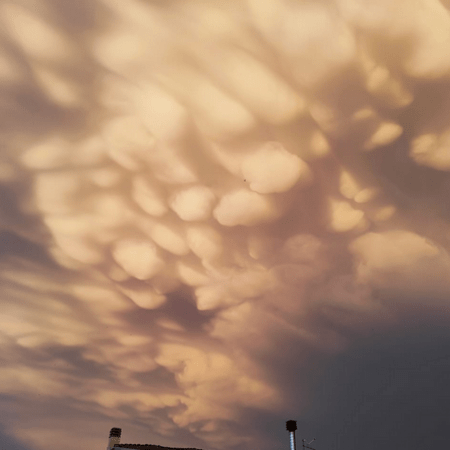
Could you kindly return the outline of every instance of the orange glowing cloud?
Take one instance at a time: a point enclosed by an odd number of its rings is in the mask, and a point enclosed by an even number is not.
[[[29,5],[9,1],[1,5],[0,80],[6,108],[0,107],[6,125],[1,130],[5,148],[0,175],[5,200],[0,201],[0,283],[0,343],[9,363],[0,367],[0,393],[80,402],[86,412],[112,418],[154,420],[155,435],[167,439],[181,430],[209,447],[222,448],[247,444],[246,434],[230,437],[230,424],[237,426],[242,411],[282,411],[290,400],[283,381],[282,364],[294,347],[293,374],[312,353],[319,359],[345,350],[352,339],[405,320],[395,299],[427,292],[440,298],[448,297],[450,272],[447,199],[449,190],[450,96],[441,90],[449,78],[450,15],[443,2],[432,0],[297,2],[274,0],[162,2],[93,0],[94,17],[73,24],[68,10],[44,0]],[[36,434],[36,448],[56,449],[48,431],[17,423],[13,431],[26,437]],[[299,411],[306,406],[307,381],[298,382]],[[74,441],[66,449],[80,448]]]

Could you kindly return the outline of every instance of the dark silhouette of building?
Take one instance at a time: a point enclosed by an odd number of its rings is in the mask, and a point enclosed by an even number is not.
[[[138,450],[200,450],[202,449],[188,448],[177,448],[167,447],[151,444],[134,444],[120,443],[121,433],[122,430],[119,428],[111,428],[110,432],[107,450],[135,449]]]

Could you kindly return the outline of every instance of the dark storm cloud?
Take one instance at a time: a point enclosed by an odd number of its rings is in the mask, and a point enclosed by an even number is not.
[[[36,261],[41,264],[50,266],[54,265],[54,261],[49,256],[45,249],[42,246],[31,241],[23,238],[12,232],[8,231],[0,232],[0,254],[2,258],[13,257],[22,258],[26,260]]]
[[[18,439],[4,432],[4,430],[2,426],[0,426],[0,440],[2,448],[6,450],[6,449],[11,450],[34,450],[34,447],[31,445],[27,445],[23,443]]]
[[[401,447],[432,446],[443,445],[448,439],[448,422],[447,405],[450,394],[446,377],[450,361],[450,341],[447,327],[428,324],[402,329],[362,342],[343,356],[338,358],[327,368],[327,372],[320,386],[316,389],[314,402],[309,414],[301,425],[312,436],[320,437],[316,448],[363,448],[373,449],[382,447],[392,449]]]
[[[290,370],[294,378],[297,374],[297,384],[302,385],[301,372],[309,372],[318,378],[308,381],[309,391],[306,401],[306,406],[300,407],[305,398],[301,398],[293,383],[289,388],[297,403],[297,409],[293,406],[278,414],[247,410],[240,424],[242,428],[249,428],[254,435],[270,435],[273,448],[286,448],[289,442],[288,435],[284,428],[284,422],[291,417],[298,419],[297,446],[300,447],[302,438],[309,442],[316,437],[312,446],[318,450],[347,448],[353,450],[360,448],[377,449],[381,447],[389,449],[408,447],[444,445],[448,438],[448,421],[447,406],[450,395],[447,379],[447,374],[450,362],[450,336],[446,325],[433,326],[430,322],[415,326],[401,326],[395,331],[379,333],[375,329],[373,335],[352,346],[346,353],[327,360],[326,364],[318,364],[312,361],[300,370],[294,363]]]

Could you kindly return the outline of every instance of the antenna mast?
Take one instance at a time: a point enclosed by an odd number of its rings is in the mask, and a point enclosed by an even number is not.
[[[316,438],[312,438],[314,439],[309,442],[305,442],[307,441],[304,439],[302,439],[302,448],[305,449],[311,450],[315,450],[314,448],[310,447],[310,445],[314,440],[315,442]]]
[[[297,429],[297,422],[293,420],[290,420],[286,422],[286,429],[289,431],[290,435],[290,450],[296,450],[295,433],[295,432]]]

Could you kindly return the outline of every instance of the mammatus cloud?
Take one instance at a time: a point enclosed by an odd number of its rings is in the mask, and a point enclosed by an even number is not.
[[[295,399],[299,411],[307,407],[308,382],[301,374],[311,357],[321,360],[342,351],[357,338],[407,322],[403,299],[429,294],[429,309],[448,294],[450,268],[447,201],[450,161],[448,146],[450,16],[447,3],[436,0],[364,2],[360,0],[309,2],[274,0],[166,2],[101,0],[76,6],[49,1],[3,3],[0,61],[4,152],[0,169],[2,186],[2,287],[1,336],[4,361],[0,370],[0,384],[3,394],[66,400],[77,410],[121,421],[141,420],[151,425],[155,438],[183,447],[174,435],[210,449],[269,444],[237,426],[246,409],[281,412],[291,409],[292,399],[282,379],[288,370],[300,372]],[[49,422],[34,426],[6,423],[19,436],[40,448],[55,448]],[[87,435],[81,445],[93,446]],[[66,448],[80,448],[75,441]]]

